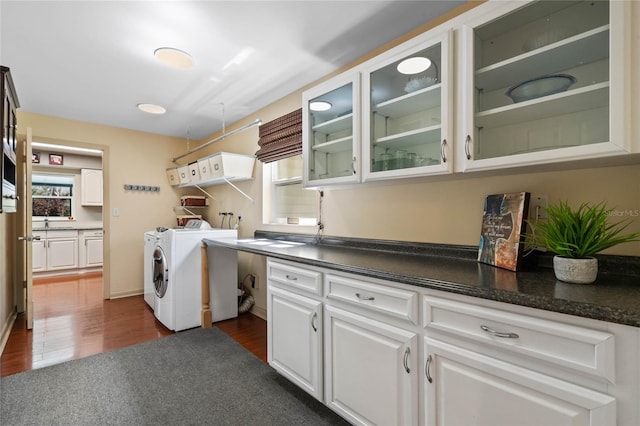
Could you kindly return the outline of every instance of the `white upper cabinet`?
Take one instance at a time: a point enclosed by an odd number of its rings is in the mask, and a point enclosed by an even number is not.
[[[103,174],[102,170],[96,169],[81,169],[81,206],[103,206]]]
[[[458,42],[460,65],[458,73],[460,128],[455,171],[485,170],[607,157],[639,151],[630,133],[631,111],[631,1],[534,1],[530,2],[489,2],[471,11],[473,17],[462,24]]]
[[[303,144],[304,172],[303,181],[305,187],[314,187],[335,184],[360,182],[359,140],[360,130],[359,106],[360,88],[359,73],[352,72],[338,76],[303,93]]]
[[[453,171],[452,162],[452,76],[451,31],[438,30],[423,34],[383,54],[368,62],[362,72],[363,137],[362,142],[364,180],[369,180],[449,173]]]

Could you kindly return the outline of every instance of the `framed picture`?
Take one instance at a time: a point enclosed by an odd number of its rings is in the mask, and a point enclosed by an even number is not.
[[[40,163],[40,153],[38,152],[32,152],[32,163]]]
[[[52,165],[63,165],[63,155],[57,154],[49,154],[49,164]]]
[[[530,195],[527,191],[517,193],[495,194],[485,197],[478,257],[478,261],[512,271],[517,271],[522,257],[522,246],[524,242],[523,230],[527,215]]]

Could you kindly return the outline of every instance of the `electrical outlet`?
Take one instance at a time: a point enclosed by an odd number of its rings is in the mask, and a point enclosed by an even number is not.
[[[547,195],[533,195],[530,197],[529,208],[529,213],[528,218],[533,221],[540,220],[547,220],[546,210],[548,206],[548,200]]]

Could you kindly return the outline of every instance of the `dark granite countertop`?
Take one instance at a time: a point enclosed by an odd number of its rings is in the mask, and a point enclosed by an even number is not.
[[[596,283],[587,285],[570,284],[557,281],[551,268],[549,255],[537,256],[536,261],[529,260],[523,271],[513,272],[477,262],[477,246],[451,246],[405,242],[326,237],[316,241],[314,236],[257,231],[254,239],[222,240],[203,240],[208,245],[214,245],[319,267],[428,288],[583,317],[640,327],[640,258],[624,256],[600,256],[600,271]],[[261,242],[255,239],[266,239]]]

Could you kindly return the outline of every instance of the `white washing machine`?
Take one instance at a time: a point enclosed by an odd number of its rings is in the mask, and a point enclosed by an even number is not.
[[[201,249],[202,239],[220,239],[237,238],[237,231],[229,229],[185,229],[170,229],[157,233],[155,247],[152,254],[152,283],[154,287],[155,299],[154,313],[157,319],[170,330],[178,331],[199,326],[201,319]],[[222,282],[210,283],[210,304],[213,314],[213,322],[237,316],[237,279]],[[227,265],[234,270],[237,277],[237,263]],[[216,305],[226,307],[226,309],[216,309]]]
[[[155,308],[155,294],[153,280],[153,252],[156,246],[158,232],[155,230],[144,232],[144,261],[143,265],[144,287],[144,300],[151,308],[153,311]]]

